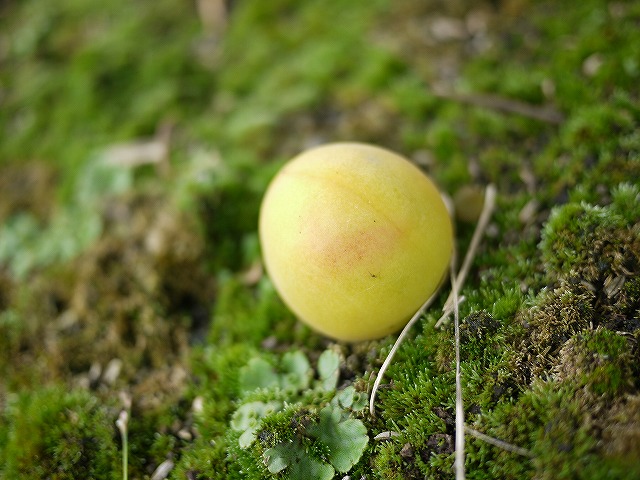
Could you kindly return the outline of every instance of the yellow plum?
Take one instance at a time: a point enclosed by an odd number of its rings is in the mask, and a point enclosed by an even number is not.
[[[262,202],[259,224],[259,234],[265,267],[276,289],[289,308],[304,322],[320,333],[338,340],[353,341],[379,338],[399,330],[436,289],[445,275],[452,251],[453,236],[451,219],[439,192],[431,180],[409,161],[387,149],[360,143],[334,143],[314,148],[299,155],[285,165],[271,182]]]

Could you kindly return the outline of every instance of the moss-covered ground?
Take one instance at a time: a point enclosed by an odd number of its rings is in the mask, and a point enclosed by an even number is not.
[[[419,164],[457,203],[456,235],[461,252],[469,245],[482,188],[492,182],[498,189],[498,205],[464,288],[461,309],[461,373],[467,426],[525,450],[511,451],[467,435],[466,470],[468,478],[640,479],[640,3],[633,1],[528,1],[294,0],[182,1],[0,0],[0,479],[122,479],[123,438],[115,422],[125,409],[129,479],[306,478],[400,479],[453,478],[455,373],[452,327],[434,328],[446,291],[421,319],[399,351],[384,380],[372,417],[365,407],[376,373],[396,337],[357,344],[338,344],[323,338],[299,323],[281,302],[261,267],[256,227],[261,195],[280,164],[310,145],[339,140],[367,141],[395,150]]]

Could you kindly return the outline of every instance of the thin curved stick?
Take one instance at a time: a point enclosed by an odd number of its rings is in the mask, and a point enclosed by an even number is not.
[[[535,455],[531,451],[526,449],[506,442],[495,438],[485,434],[466,425],[465,424],[464,430],[471,435],[485,442],[493,445],[504,450],[512,452],[517,454],[523,456],[530,458],[535,458]]]
[[[425,310],[432,304],[439,292],[440,286],[436,290],[419,309],[413,316],[405,326],[399,335],[381,367],[379,371],[373,386],[370,398],[369,408],[371,416],[375,416],[375,412],[374,407],[376,395],[383,377],[386,371],[394,357],[397,350],[412,327],[420,317]]]
[[[480,242],[495,208],[496,199],[497,193],[494,184],[489,184],[486,188],[483,208],[462,265],[455,279],[457,291],[460,291],[465,281],[473,261]],[[448,318],[452,312],[452,303],[453,289],[448,297],[443,308],[443,314],[439,320],[435,323],[435,328],[440,328]]]
[[[459,317],[459,310],[457,278],[455,278],[455,271],[456,255],[455,250],[450,263],[451,275],[451,294],[454,318],[455,348],[456,367],[455,372],[456,398],[455,423],[456,424],[455,447],[455,474],[456,480],[465,480],[464,458],[465,456],[464,423],[464,410],[462,394],[461,375],[460,340]]]

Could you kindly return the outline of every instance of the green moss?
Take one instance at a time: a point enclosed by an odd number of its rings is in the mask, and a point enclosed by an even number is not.
[[[398,450],[396,445],[389,442],[379,444],[376,448],[373,466],[378,478],[383,479],[398,480],[405,478],[402,472],[402,467],[403,459]]]
[[[549,180],[555,182],[550,192],[557,197],[566,195],[567,191],[577,187],[588,193],[587,201],[591,203],[602,203],[602,199],[598,192],[603,190],[603,186],[613,186],[637,177],[640,173],[640,165],[637,160],[638,145],[636,132],[640,116],[636,109],[629,107],[629,98],[613,95],[607,101],[597,105],[581,106],[563,127],[563,132],[559,135],[556,143],[541,157],[536,170],[546,169]]]
[[[374,432],[392,431],[400,433],[400,437],[389,441],[389,445],[378,445],[372,453],[371,461],[376,467],[376,472],[395,472],[398,478],[410,478],[414,475],[424,476],[437,475],[439,463],[446,463],[452,452],[453,419],[455,391],[451,352],[451,337],[434,331],[432,327],[427,327],[424,333],[402,348],[391,367],[388,375],[393,383],[380,390],[380,411],[373,424]],[[410,456],[400,454],[402,450],[407,443],[414,453]],[[382,473],[380,479],[386,474]]]
[[[628,225],[632,225],[637,224],[640,220],[640,185],[629,183],[624,183],[617,186],[612,192],[612,202],[611,207],[614,212],[624,218]]]
[[[580,387],[572,382],[545,381],[536,383],[514,403],[505,403],[478,421],[474,428],[511,443],[529,449],[534,458],[523,457],[476,440],[470,440],[468,455],[468,466],[472,471],[476,469],[491,472],[492,476],[511,478],[574,478],[578,475],[588,478],[598,478],[602,475],[617,479],[633,478],[637,471],[637,465],[630,459],[637,453],[635,448],[621,455],[618,449],[617,461],[612,461],[613,455],[605,453],[610,448],[607,440],[603,441],[601,427],[593,424],[592,411],[607,411],[611,406],[605,398],[580,395]],[[601,418],[617,418],[607,428],[607,437],[616,428],[626,431],[629,426],[626,408],[635,408],[625,400],[618,406],[614,407],[615,415],[603,414]]]
[[[623,217],[616,213],[612,208],[595,206],[584,203],[570,203],[554,209],[542,233],[541,251],[543,260],[547,266],[549,279],[557,279],[569,272],[581,279],[596,284],[601,282],[609,275],[620,275],[629,270],[634,271],[640,263],[640,238],[634,229],[628,227]]]
[[[191,367],[196,379],[191,386],[191,396],[201,399],[202,403],[201,411],[195,412],[195,421],[199,434],[204,438],[219,438],[227,429],[228,418],[233,411],[234,405],[233,403],[240,393],[239,376],[239,370],[246,365],[247,359],[256,354],[255,348],[246,344],[238,343],[222,349],[212,346],[195,349],[191,358]]]
[[[195,378],[190,387],[189,397],[194,398],[194,405],[200,405],[191,413],[195,440],[181,448],[179,459],[172,473],[173,478],[183,478],[189,475],[197,479],[231,478],[227,458],[229,447],[225,434],[228,429],[229,416],[234,412],[234,401],[238,396],[240,391],[238,372],[246,363],[246,358],[256,354],[254,348],[247,344],[237,343],[224,348],[204,346],[194,349],[191,356],[191,370]]]
[[[514,403],[505,403],[485,417],[477,428],[483,432],[518,446],[529,449],[535,455],[535,459],[529,459],[478,441],[470,441],[469,463],[472,468],[484,464],[484,468],[497,476],[506,475],[510,477],[571,478],[577,472],[583,471],[587,465],[595,460],[592,451],[595,441],[589,434],[589,428],[581,424],[588,409],[570,397],[571,391],[556,384],[540,382],[536,384]]]
[[[574,336],[564,344],[559,353],[558,363],[552,367],[552,374],[557,380],[575,383],[577,388],[585,387],[590,393],[602,397],[616,397],[632,389],[633,367],[633,358],[629,342],[624,336],[605,329],[598,329],[593,331],[589,330]]]
[[[198,480],[220,479],[233,478],[226,465],[226,457],[227,453],[224,445],[219,442],[212,442],[203,438],[199,438],[186,448],[182,450],[180,460],[175,466],[171,473],[171,478],[175,479],[192,478]]]
[[[86,477],[100,479],[115,479],[120,477],[119,466],[120,459],[114,426],[115,416],[93,396],[83,391],[70,391],[58,386],[31,393],[25,393],[10,399],[2,413],[7,426],[6,443],[0,450],[3,467],[0,471],[6,478],[26,478],[30,479]]]
[[[234,165],[218,164],[221,160],[215,158],[208,167],[203,159],[204,166],[198,167],[199,162],[191,160],[195,168],[191,175],[185,176],[182,187],[184,209],[192,214],[197,213],[206,247],[211,269],[235,271],[248,267],[255,262],[259,254],[257,244],[256,227],[261,196],[273,174],[275,167],[271,166],[260,171],[255,170],[256,159],[255,152],[247,155],[240,152],[228,152],[228,160]]]
[[[223,278],[221,284],[216,308],[213,314],[213,324],[209,334],[210,341],[215,344],[226,344],[241,341],[257,346],[267,337],[272,337],[276,342],[291,341],[291,336],[296,334],[295,329],[304,329],[299,324],[294,324],[295,320],[293,316],[286,308],[275,291],[270,281],[264,279],[259,282],[254,291],[249,290],[236,278]]]
[[[524,311],[521,320],[525,331],[520,350],[522,357],[520,364],[527,382],[533,378],[547,373],[553,360],[558,354],[561,347],[575,334],[589,327],[594,319],[594,305],[595,295],[587,288],[580,284],[575,285],[565,284],[553,290],[542,292],[533,307]]]

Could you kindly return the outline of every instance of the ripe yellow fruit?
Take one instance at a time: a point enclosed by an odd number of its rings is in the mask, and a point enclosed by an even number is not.
[[[403,328],[411,316],[436,289],[444,276],[452,253],[453,231],[450,217],[438,190],[431,180],[409,161],[390,151],[370,145],[355,143],[337,143],[321,146],[304,152],[286,164],[269,185],[261,206],[259,232],[263,258],[267,271],[282,299],[300,319],[319,332],[334,339],[353,341],[379,338]]]

